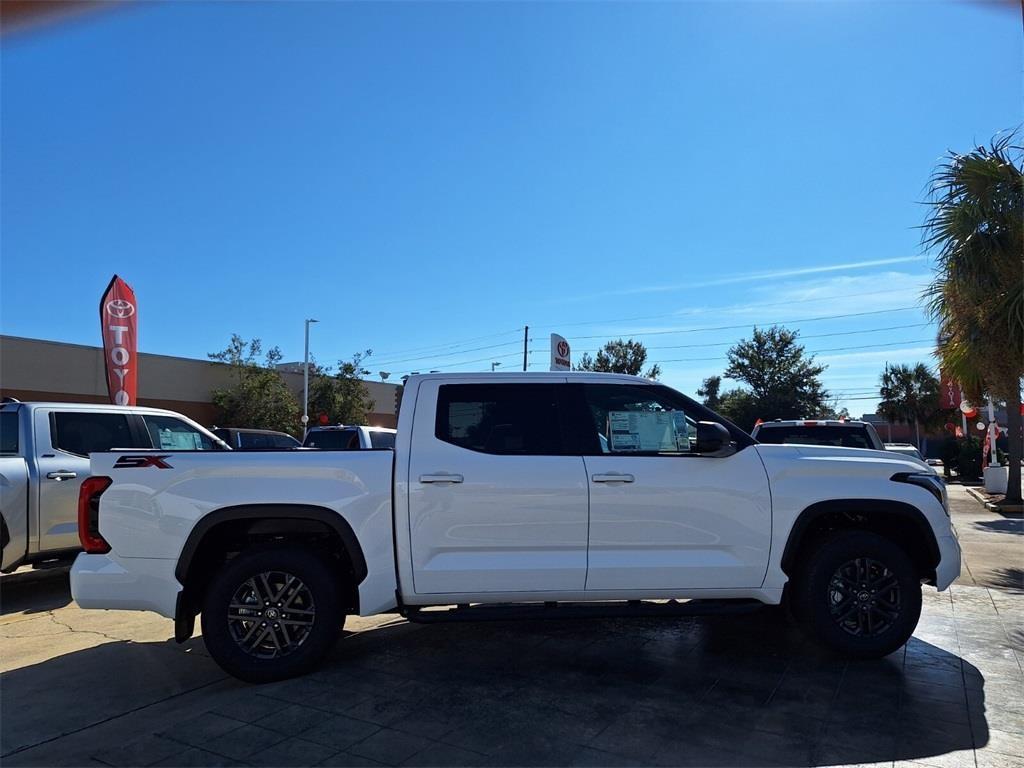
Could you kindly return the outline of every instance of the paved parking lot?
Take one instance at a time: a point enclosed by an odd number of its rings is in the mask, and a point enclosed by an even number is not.
[[[942,595],[926,588],[924,613],[916,635],[904,649],[881,661],[849,662],[824,655],[802,641],[776,608],[736,615],[678,619],[509,622],[478,624],[411,625],[399,619],[352,620],[326,668],[304,679],[253,687],[228,678],[210,661],[199,638],[181,646],[167,639],[171,623],[148,614],[79,611],[70,601],[64,575],[17,574],[2,581],[0,745],[4,765],[668,765],[831,765],[887,763],[945,766],[1024,766],[1024,540],[1020,522],[993,515],[953,486],[954,518],[964,543],[967,566],[959,583]]]

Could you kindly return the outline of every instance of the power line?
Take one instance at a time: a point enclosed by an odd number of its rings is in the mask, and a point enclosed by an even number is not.
[[[437,365],[423,366],[423,368],[430,370],[457,367],[462,365],[466,365],[478,362],[484,362],[500,360],[512,357],[521,357],[521,351],[509,353],[471,360],[467,360]],[[411,371],[404,371],[407,373],[411,373]]]
[[[487,339],[508,335],[512,333],[518,334],[522,332],[522,327],[512,330],[474,337],[455,342],[441,342],[436,344],[385,353],[384,358],[391,358],[397,355],[415,353],[433,349],[442,350]]]
[[[522,342],[514,341],[459,350],[452,352],[434,354],[430,354],[422,356],[395,360],[377,361],[375,365],[392,365],[405,362],[424,360],[429,360],[463,354],[482,350],[499,348],[514,345],[518,345]]]

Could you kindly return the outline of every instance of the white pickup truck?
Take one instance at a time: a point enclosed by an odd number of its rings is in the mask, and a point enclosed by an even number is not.
[[[813,638],[836,650],[856,656],[886,655],[908,640],[920,616],[922,582],[944,590],[960,573],[960,549],[950,525],[944,484],[919,462],[888,452],[802,445],[763,445],[707,408],[661,384],[622,375],[581,373],[425,374],[407,380],[394,450],[215,454],[139,451],[92,455],[92,477],[82,487],[79,523],[84,550],[72,570],[72,594],[82,608],[148,609],[175,620],[175,637],[187,640],[200,613],[206,646],[223,668],[246,681],[267,681],[300,674],[324,658],[349,614],[399,613],[414,621],[600,613],[675,613],[701,599],[734,599],[777,604],[787,595],[795,615]]]

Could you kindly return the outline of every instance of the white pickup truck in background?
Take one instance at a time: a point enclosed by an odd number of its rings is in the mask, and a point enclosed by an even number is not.
[[[82,608],[150,609],[175,620],[175,638],[187,639],[200,612],[205,643],[218,664],[242,679],[261,682],[299,674],[319,663],[337,637],[346,616],[397,612],[414,621],[592,613],[678,612],[680,605],[649,600],[739,599],[777,605],[786,595],[808,635],[833,649],[856,656],[887,655],[908,640],[920,616],[922,582],[944,590],[960,573],[960,549],[951,529],[944,484],[918,462],[888,452],[818,446],[764,445],[698,403],[658,383],[621,375],[582,373],[413,375],[406,384],[394,450],[225,454],[165,451],[93,454],[91,479],[82,487],[80,532],[85,551],[72,568],[72,594]]]
[[[1,570],[8,572],[23,564],[68,560],[80,550],[78,530],[78,502],[80,485],[90,472],[89,453],[117,449],[153,449],[228,450],[228,446],[209,432],[179,413],[152,408],[80,403],[37,403],[5,402],[0,407],[0,544],[2,548]]]

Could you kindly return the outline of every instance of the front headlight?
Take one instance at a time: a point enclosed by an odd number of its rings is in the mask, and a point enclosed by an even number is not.
[[[932,472],[906,472],[904,473],[898,473],[892,476],[891,480],[898,482],[910,483],[921,487],[927,490],[934,495],[949,516],[948,499],[945,483],[939,476]]]

